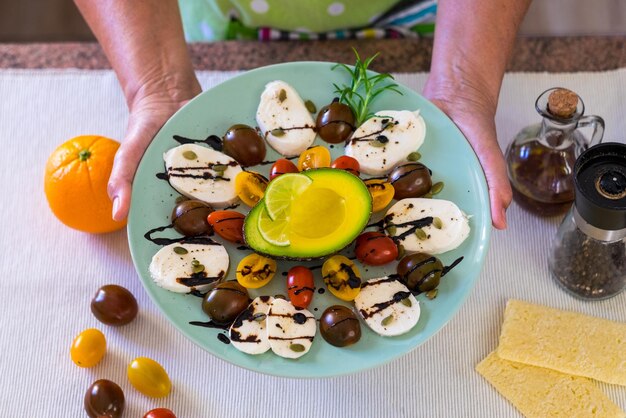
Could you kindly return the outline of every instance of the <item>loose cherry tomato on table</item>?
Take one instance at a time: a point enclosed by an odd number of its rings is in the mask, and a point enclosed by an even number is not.
[[[241,260],[237,267],[236,276],[237,282],[241,285],[247,288],[254,289],[262,287],[271,281],[275,274],[277,269],[276,261],[272,259],[254,253],[248,255]]]
[[[81,332],[73,341],[70,351],[71,358],[74,363],[80,367],[89,368],[94,366],[99,363],[104,356],[106,351],[106,339],[102,332],[95,328],[91,328]]]
[[[220,211],[215,211],[209,214],[207,218],[208,222],[216,233],[222,238],[231,242],[241,244],[244,242],[243,237],[243,226],[245,217],[246,216],[239,212],[230,210],[218,210]]]
[[[287,284],[287,290],[290,302],[296,307],[304,309],[308,307],[313,298],[315,287],[313,274],[311,270],[302,266],[295,266],[288,271]]]
[[[299,157],[298,162],[297,168],[301,171],[318,168],[330,167],[331,162],[331,158],[330,151],[326,147],[320,146],[314,146],[302,152]]]
[[[346,257],[341,255],[335,255],[326,260],[322,267],[322,273],[324,282],[331,293],[338,298],[345,301],[352,301],[360,293],[361,285],[361,275],[358,269],[352,261]]]
[[[398,248],[394,241],[389,237],[383,233],[379,232],[367,232],[362,234],[357,238],[355,248],[355,253],[358,260],[365,264],[373,266],[378,266],[387,264],[395,260],[398,255]]]
[[[102,323],[113,326],[120,326],[128,324],[135,318],[138,312],[138,305],[136,300],[132,293],[125,288],[117,285],[109,284],[99,288],[92,300],[90,305],[93,315]]]
[[[127,375],[130,382],[139,392],[149,397],[158,398],[166,396],[170,393],[171,387],[171,381],[166,371],[158,362],[146,357],[138,357],[131,362],[127,369]]]
[[[297,167],[294,163],[287,159],[278,159],[272,166],[270,170],[270,181],[282,174],[291,173],[298,173],[299,171]]]
[[[175,414],[170,410],[166,408],[157,408],[151,410],[145,414],[143,418],[176,418]]]
[[[360,165],[358,161],[354,158],[349,156],[340,156],[332,163],[331,168],[342,169],[351,173],[357,176],[360,176]]]
[[[382,210],[386,208],[394,197],[395,192],[394,188],[391,183],[381,179],[369,179],[364,182],[368,189],[372,197],[373,208],[372,209],[373,212],[377,212]]]
[[[118,418],[123,414],[125,406],[125,397],[121,388],[115,383],[106,379],[101,379],[94,382],[88,389],[84,397],[84,408],[90,418],[99,418],[103,417],[112,418]]]
[[[250,207],[255,206],[263,197],[268,184],[268,180],[265,177],[258,173],[247,171],[242,171],[237,176],[235,180],[235,190],[238,196],[244,203]]]

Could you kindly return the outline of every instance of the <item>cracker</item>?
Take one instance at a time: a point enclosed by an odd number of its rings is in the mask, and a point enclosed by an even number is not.
[[[528,417],[562,417],[566,418],[585,417],[626,417],[625,413],[615,404],[589,379],[565,374],[553,370],[502,360],[494,351],[476,366],[476,370],[524,415]]]
[[[613,384],[626,385],[626,324],[566,311],[540,306],[517,300],[510,300],[507,304],[497,353],[503,359],[550,369],[577,376],[582,376]]]

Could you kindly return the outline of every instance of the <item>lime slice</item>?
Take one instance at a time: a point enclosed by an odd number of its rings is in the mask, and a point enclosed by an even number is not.
[[[257,227],[262,237],[268,242],[276,246],[286,246],[290,245],[289,236],[289,219],[286,212],[282,211],[274,221],[270,218],[266,207],[262,208],[258,220]]]
[[[270,182],[264,194],[265,207],[269,216],[270,220],[276,220],[284,213],[288,214],[293,200],[294,200],[308,188],[312,181],[309,177],[303,174],[291,173],[287,173],[279,176]]]

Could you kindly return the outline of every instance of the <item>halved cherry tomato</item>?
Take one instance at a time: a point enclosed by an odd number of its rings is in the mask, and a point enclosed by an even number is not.
[[[330,167],[331,162],[331,158],[330,151],[326,147],[320,146],[314,146],[302,152],[299,157],[297,166],[300,171],[303,171],[316,168]]]
[[[228,210],[221,210],[212,212],[208,215],[207,220],[217,234],[224,239],[231,242],[241,244],[244,242],[243,237],[243,226],[245,217],[243,214],[236,211]]]
[[[270,170],[270,181],[282,174],[291,173],[298,173],[299,171],[296,165],[292,161],[285,159],[278,159],[272,166]]]
[[[398,255],[398,250],[397,246],[393,240],[383,233],[379,232],[367,232],[362,234],[357,238],[355,248],[355,253],[358,260],[367,265],[377,266],[387,264],[395,260]]]
[[[288,271],[287,284],[287,290],[290,302],[296,307],[304,309],[308,307],[313,298],[315,288],[314,283],[314,277],[311,270],[302,266],[295,266]]]
[[[345,301],[352,301],[360,293],[361,287],[361,275],[358,269],[352,261],[346,257],[341,255],[335,255],[326,260],[322,267],[322,273],[324,281],[329,291],[338,298]]]
[[[364,182],[368,189],[372,197],[373,207],[373,212],[377,212],[382,210],[386,208],[394,197],[395,192],[394,188],[392,184],[384,180],[380,179],[369,179]]]
[[[143,418],[176,418],[175,414],[170,410],[166,408],[157,408],[151,410],[145,414]]]
[[[254,253],[248,255],[242,259],[238,265],[236,272],[236,279],[239,284],[247,288],[254,289],[262,287],[271,281],[275,274],[277,269],[276,261],[272,259]]]
[[[349,156],[340,156],[333,162],[331,166],[332,168],[341,169],[348,171],[357,176],[361,175],[360,174],[360,165],[358,161],[354,158]]]
[[[264,193],[269,181],[262,175],[256,172],[242,171],[237,176],[235,180],[235,190],[238,196],[244,203],[250,207],[254,207],[263,197]]]
[[[99,363],[106,353],[106,340],[104,335],[99,329],[91,328],[83,331],[74,339],[70,350],[71,360],[80,367],[87,368],[92,367]]]

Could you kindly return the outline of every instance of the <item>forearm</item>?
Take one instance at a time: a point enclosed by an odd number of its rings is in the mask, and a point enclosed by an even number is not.
[[[483,111],[494,114],[505,69],[513,47],[518,27],[530,3],[530,0],[440,0],[439,4],[430,77],[428,89],[434,86],[442,92],[429,92],[436,95],[454,96],[481,106]]]
[[[102,46],[118,77],[129,107],[132,110],[135,102],[149,96],[158,99],[182,101],[190,99],[190,92],[198,93],[200,88],[193,70],[184,38],[177,0],[143,0],[139,1],[117,0],[74,0]]]

